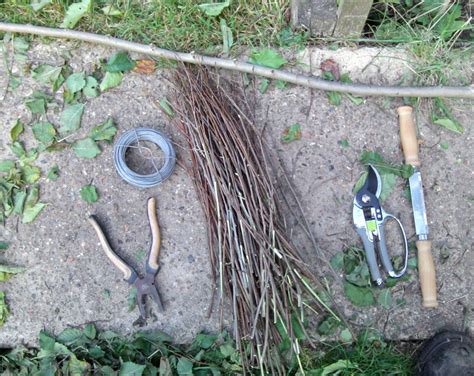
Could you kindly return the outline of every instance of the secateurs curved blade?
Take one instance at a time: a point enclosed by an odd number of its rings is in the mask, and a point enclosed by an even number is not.
[[[375,167],[369,164],[367,178],[365,183],[355,196],[353,202],[353,219],[356,230],[363,242],[364,247],[371,278],[377,286],[382,286],[384,281],[379,270],[377,258],[375,251],[377,242],[380,260],[388,275],[393,278],[399,278],[406,272],[408,259],[408,243],[404,229],[398,218],[384,211],[380,204],[379,199],[382,188],[381,178]],[[401,270],[395,271],[386,245],[385,232],[384,226],[388,219],[396,220],[402,235],[405,251],[404,264]]]
[[[155,198],[149,198],[147,204],[147,213],[152,235],[152,243],[147,257],[146,268],[146,272],[143,278],[138,275],[135,270],[122,260],[111,248],[100,226],[93,215],[88,218],[99,238],[100,243],[107,256],[118,269],[123,272],[125,281],[131,285],[135,285],[137,292],[136,299],[140,314],[137,324],[141,326],[145,324],[148,316],[145,301],[148,294],[156,304],[159,312],[164,311],[163,306],[156,286],[155,279],[159,269],[158,259],[161,243],[160,232],[156,212],[156,202]]]

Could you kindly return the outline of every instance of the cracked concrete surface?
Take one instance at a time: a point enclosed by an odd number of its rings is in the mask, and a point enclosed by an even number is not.
[[[41,153],[36,164],[45,172],[54,164],[59,165],[60,177],[55,183],[42,178],[40,182],[41,200],[49,205],[32,224],[24,225],[12,216],[0,230],[0,239],[12,244],[1,256],[1,262],[26,266],[27,270],[1,285],[7,294],[11,315],[0,331],[0,345],[35,344],[39,330],[44,329],[56,333],[67,327],[93,322],[99,327],[117,330],[126,333],[137,330],[132,324],[138,316],[137,310],[128,313],[127,300],[129,288],[101,250],[94,232],[85,219],[95,213],[101,220],[114,248],[136,269],[144,271],[143,251],[148,249],[150,237],[146,216],[146,199],[151,196],[156,197],[163,242],[160,257],[161,268],[157,280],[166,311],[149,321],[148,329],[159,328],[174,336],[178,342],[189,341],[199,330],[219,331],[219,313],[214,309],[209,319],[207,315],[211,298],[211,272],[208,260],[206,226],[192,182],[184,168],[188,156],[178,133],[159,106],[159,100],[170,95],[169,72],[160,69],[151,75],[126,74],[121,85],[87,101],[81,129],[68,141],[84,136],[91,128],[112,115],[120,134],[134,127],[145,126],[163,130],[174,140],[180,162],[171,178],[156,188],[144,190],[135,188],[122,181],[114,170],[111,145],[102,145],[102,154],[93,160],[80,159],[70,150],[54,153]],[[357,161],[363,148],[379,151],[387,160],[400,164],[403,159],[399,144],[396,107],[403,103],[401,99],[369,98],[358,107],[345,98],[337,108],[329,104],[324,93],[293,86],[281,90],[273,87],[263,95],[258,94],[255,106],[257,125],[263,127],[266,123],[266,136],[273,152],[278,156],[295,187],[319,247],[328,258],[348,245],[360,243],[352,224],[352,188],[363,168]],[[451,101],[454,113],[466,127],[464,135],[457,135],[430,123],[425,104],[416,115],[421,139],[421,157],[427,208],[437,272],[440,307],[434,311],[421,308],[419,287],[416,273],[393,289],[394,298],[404,299],[405,303],[386,310],[379,306],[356,308],[346,300],[338,283],[333,284],[333,292],[345,315],[357,326],[373,326],[392,339],[426,338],[442,327],[461,328],[472,310],[474,257],[472,251],[474,160],[472,118],[474,114],[471,101]],[[316,50],[298,56],[301,62],[319,66],[318,57],[331,58],[340,63],[342,72],[350,72],[353,79],[365,82],[392,84],[411,75],[401,57],[402,51],[343,50]],[[66,57],[74,71],[92,71],[111,51],[101,47],[65,42],[54,42],[49,44],[34,44],[28,53],[30,63],[62,64]],[[8,157],[9,129],[17,117],[28,123],[31,115],[22,102],[34,89],[44,89],[26,75],[20,87],[0,103],[1,137],[0,159]],[[396,188],[384,205],[385,209],[400,217],[411,239],[415,238],[410,204],[403,194],[403,181],[398,179]],[[315,256],[315,251],[293,221],[289,220],[289,231],[313,270],[323,273],[327,272]],[[286,145],[280,142],[281,133],[294,122],[302,125],[302,139]],[[96,204],[86,204],[79,196],[79,188],[93,182],[101,196]],[[48,119],[56,125],[61,107],[48,111]],[[25,134],[27,148],[35,145],[30,131]],[[6,83],[5,70],[0,70],[0,88]],[[340,147],[340,140],[348,140],[349,148]],[[225,314],[223,325],[230,325],[229,316]],[[61,89],[55,98],[62,104]],[[441,142],[450,146],[445,150],[439,146]],[[386,58],[393,53],[397,58]]]

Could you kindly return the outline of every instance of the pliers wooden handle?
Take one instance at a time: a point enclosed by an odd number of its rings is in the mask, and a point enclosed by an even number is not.
[[[159,313],[163,311],[163,307],[155,282],[155,278],[159,269],[159,265],[158,261],[161,243],[161,239],[156,210],[156,198],[149,198],[147,204],[147,213],[152,235],[152,243],[148,255],[146,263],[146,272],[143,278],[139,277],[135,270],[119,257],[112,249],[102,229],[94,216],[90,216],[88,220],[93,227],[97,234],[101,245],[107,256],[118,269],[123,272],[124,280],[137,288],[137,303],[140,313],[139,323],[145,323],[147,316],[145,298],[148,294],[157,305]]]

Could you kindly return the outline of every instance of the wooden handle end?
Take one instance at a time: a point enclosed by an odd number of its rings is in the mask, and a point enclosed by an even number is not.
[[[436,281],[435,269],[431,249],[432,242],[428,240],[420,240],[416,242],[418,261],[419,276],[423,302],[423,306],[427,308],[434,308],[438,306],[437,298]]]
[[[400,106],[397,110],[399,117],[400,133],[400,137],[403,151],[405,159],[405,163],[410,164],[414,166],[420,166],[420,162],[418,154],[418,143],[415,124],[413,118],[412,114],[413,110],[411,106]]]

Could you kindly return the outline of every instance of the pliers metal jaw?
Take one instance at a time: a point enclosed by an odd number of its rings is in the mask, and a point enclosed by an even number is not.
[[[120,258],[112,249],[100,226],[94,216],[90,216],[88,219],[96,232],[103,249],[107,256],[118,269],[123,272],[124,280],[131,285],[135,285],[137,292],[137,304],[140,312],[140,316],[136,323],[141,326],[145,324],[148,317],[146,306],[146,297],[149,296],[156,303],[158,311],[161,312],[164,310],[156,284],[155,279],[159,269],[158,260],[161,242],[160,232],[156,212],[156,202],[155,198],[149,198],[147,204],[147,213],[152,235],[152,243],[147,257],[146,266],[146,272],[144,277],[140,277],[135,270]]]
[[[380,260],[385,270],[390,277],[395,278],[399,278],[406,272],[408,259],[408,243],[404,229],[398,218],[384,211],[380,204],[379,199],[382,187],[379,172],[371,165],[369,165],[367,178],[365,183],[355,196],[353,202],[353,221],[357,232],[362,240],[372,281],[378,286],[383,285],[384,280],[381,274],[378,264],[378,259],[376,253],[376,243]],[[401,270],[395,271],[386,245],[385,230],[384,225],[390,219],[394,219],[397,223],[402,235],[405,250],[404,264]]]

